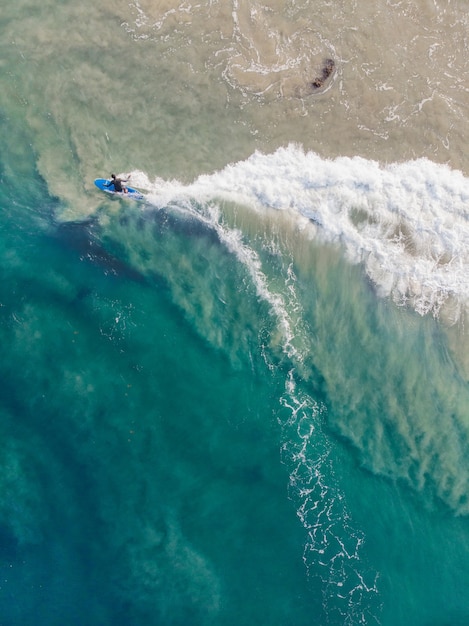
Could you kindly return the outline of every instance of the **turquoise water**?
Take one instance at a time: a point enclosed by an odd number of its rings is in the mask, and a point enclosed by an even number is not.
[[[26,0],[4,8],[1,20],[0,161],[0,334],[2,347],[0,409],[0,624],[185,625],[462,625],[468,623],[469,545],[469,369],[466,327],[469,288],[468,171],[464,139],[468,119],[464,85],[467,16],[462,5],[416,8],[410,3],[360,8],[345,4],[211,2],[206,6],[172,2],[76,4],[51,0],[36,6]],[[105,196],[93,187],[93,178],[124,170],[146,195],[145,204]],[[307,86],[330,56],[336,69],[324,89],[312,94]],[[406,83],[396,71],[396,57],[403,68],[414,67],[417,78]]]

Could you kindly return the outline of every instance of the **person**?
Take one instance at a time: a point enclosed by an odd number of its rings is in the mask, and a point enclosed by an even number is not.
[[[105,183],[106,188],[107,187],[114,186],[114,191],[117,192],[122,192],[127,193],[128,191],[124,184],[123,183],[128,181],[130,177],[128,177],[125,179],[118,178],[115,174],[111,174],[111,181],[108,182],[110,183]]]

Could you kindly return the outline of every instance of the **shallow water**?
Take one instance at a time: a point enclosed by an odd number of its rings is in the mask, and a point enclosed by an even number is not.
[[[4,358],[2,363],[0,481],[0,623],[5,624],[410,624],[414,625],[468,623],[468,376],[466,321],[469,296],[467,118],[467,10],[464,2],[380,3],[370,8],[349,2],[215,2],[58,3],[52,0],[36,5],[24,0],[3,8],[1,20],[0,169],[2,188],[0,223],[0,329]],[[131,183],[146,194],[145,204],[104,197],[92,181],[111,172],[131,172]],[[319,88],[313,86],[330,58],[334,69]]]

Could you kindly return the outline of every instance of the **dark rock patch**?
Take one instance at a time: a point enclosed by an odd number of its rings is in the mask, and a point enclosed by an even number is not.
[[[315,91],[322,88],[333,73],[335,68],[335,64],[334,60],[329,58],[325,60],[322,69],[321,74],[312,81],[310,85],[312,90]]]

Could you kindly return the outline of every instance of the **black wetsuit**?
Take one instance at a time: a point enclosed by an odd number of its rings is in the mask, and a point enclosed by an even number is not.
[[[123,182],[121,179],[116,177],[117,178],[113,178],[110,182],[106,184],[106,187],[114,186],[114,191],[117,192],[122,192],[123,190],[122,182]]]

